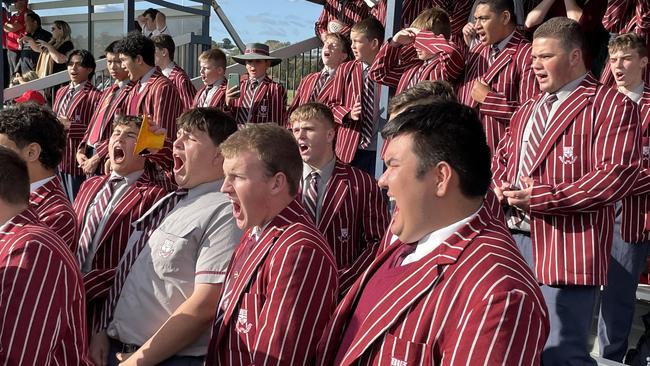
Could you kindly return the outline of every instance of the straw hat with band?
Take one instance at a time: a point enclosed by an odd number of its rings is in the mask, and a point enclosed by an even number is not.
[[[258,43],[248,43],[243,55],[232,56],[233,60],[240,64],[245,65],[246,61],[253,60],[271,60],[271,66],[278,65],[283,60],[270,56],[269,48],[266,44]]]

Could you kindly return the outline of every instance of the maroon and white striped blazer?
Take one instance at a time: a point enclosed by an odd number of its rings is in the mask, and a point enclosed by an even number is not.
[[[337,160],[333,173],[326,186],[320,215],[317,227],[327,240],[335,257],[339,271],[339,292],[346,291],[375,258],[379,244],[389,224],[389,218],[387,205],[375,179],[366,173]]]
[[[114,89],[119,87],[117,83],[114,84],[109,88],[103,91],[102,95],[92,116],[81,143],[79,149],[85,148],[85,146],[88,141],[93,124],[103,122],[99,119],[102,115],[107,118],[104,127],[101,132],[99,140],[95,145],[95,155],[102,157],[101,164],[107,159],[108,151],[108,144],[112,130],[113,118],[117,115],[126,113],[128,108],[124,104],[130,91],[135,82],[129,80],[127,85],[119,91],[114,100],[106,108],[103,108],[106,98],[111,98]]]
[[[417,57],[416,48],[423,49],[433,54],[433,58],[418,77],[418,81],[442,79],[456,85],[462,76],[465,64],[460,48],[455,43],[446,41],[443,36],[438,36],[429,31],[420,31],[416,37],[414,43],[400,47],[392,47],[388,41],[382,46],[369,71],[370,77],[381,84],[397,88],[396,95],[407,89],[412,78],[417,75],[418,71],[424,62]]]
[[[145,173],[125,191],[121,198],[116,203],[112,211],[108,213],[108,217],[100,238],[92,262],[91,271],[83,275],[86,296],[88,303],[94,302],[101,306],[113,282],[115,270],[125,250],[130,236],[134,228],[132,224],[140,218],[151,206],[168,193],[166,189],[155,183],[149,176],[150,171],[145,168]],[[74,203],[74,208],[78,225],[76,242],[78,242],[84,227],[86,214],[89,210],[93,201],[110,177],[109,175],[91,177],[82,184]]]
[[[227,80],[224,78],[219,86],[214,86],[218,88],[213,95],[212,99],[209,102],[209,107],[213,107],[224,111],[225,103],[225,95],[227,87]],[[203,85],[201,89],[197,92],[192,103],[192,108],[200,107],[198,104],[200,100],[202,95],[205,91],[207,85]]]
[[[51,180],[30,194],[30,205],[37,215],[40,222],[44,224],[61,237],[72,253],[76,253],[78,242],[76,239],[77,222],[75,213],[69,200],[63,189],[62,185],[59,178],[56,176]]]
[[[85,303],[82,281],[76,261],[65,244],[53,231],[39,223],[35,213],[30,208],[10,220],[0,231],[0,281],[2,281],[0,295],[0,365],[93,365],[88,356],[88,341],[86,333]]]
[[[322,70],[317,72],[311,73],[302,78],[297,89],[296,90],[291,104],[287,112],[287,122],[291,114],[295,109],[302,105],[310,102],[310,97],[320,77]],[[323,86],[314,102],[317,102],[326,104],[334,84],[334,76],[330,76]]]
[[[364,117],[363,116],[366,111],[362,110],[358,120],[354,121],[349,118],[349,113],[356,102],[361,100],[361,96],[363,88],[362,61],[353,60],[340,65],[337,70],[327,104],[332,110],[337,128],[337,137],[335,146],[336,156],[342,161],[349,164],[353,159],[359,144]]]
[[[258,86],[254,97],[252,110],[249,122],[254,123],[263,123],[272,122],[284,127],[286,124],[286,110],[287,94],[285,88],[280,84],[275,82],[267,75]],[[245,91],[247,86],[248,75],[243,75],[240,82],[240,97],[232,101],[229,110],[238,122],[238,114],[248,113],[246,109],[242,108]]]
[[[645,84],[642,96],[638,103],[640,116],[639,120],[642,132],[642,149],[641,172],[631,191],[629,196],[625,197],[622,202],[621,234],[623,239],[629,243],[635,243],[650,240],[650,84]]]
[[[206,365],[254,365],[258,366],[277,365],[308,365],[315,355],[317,342],[336,305],[337,295],[337,275],[336,262],[329,246],[322,235],[315,227],[298,201],[294,200],[266,226],[254,248],[247,256],[239,273],[233,273],[233,263],[243,259],[242,244],[235,251],[226,279],[226,289],[220,306],[217,312],[217,318],[206,357]],[[242,243],[246,242],[252,230],[248,230],[242,237]]]
[[[511,39],[492,64],[488,66],[488,60],[490,56],[490,46],[480,43],[469,51],[466,67],[465,82],[461,85],[458,95],[460,101],[468,106],[477,108],[484,126],[488,143],[493,154],[497,145],[504,134],[516,109],[527,100],[538,94],[539,90],[531,65],[531,45],[517,29]],[[483,103],[479,104],[472,98],[471,93],[473,85],[476,80],[483,80],[491,89]]]
[[[168,78],[177,89],[179,93],[183,106],[183,111],[189,110],[192,106],[195,95],[197,91],[188,75],[178,64],[174,64],[174,66],[168,77]]]
[[[147,82],[143,90],[138,96],[137,108],[138,114],[142,115],[146,114],[152,117],[153,122],[167,130],[167,137],[172,141],[176,139],[176,134],[177,130],[176,119],[183,113],[183,106],[178,91],[171,81],[164,76],[157,66],[156,69]],[[126,102],[127,112],[134,95],[135,86],[133,87],[127,98]]]
[[[97,89],[87,80],[75,94],[68,106],[66,116],[71,122],[70,128],[66,132],[67,139],[63,157],[60,166],[60,172],[79,176],[84,175],[76,160],[76,155],[77,149],[85,135],[89,123],[101,97],[101,92]],[[54,113],[58,115],[62,105],[61,105],[71,85],[69,84],[57,90],[53,106]]]
[[[349,37],[349,34],[353,25],[358,22],[370,16],[370,10],[363,0],[351,0],[345,1],[339,17],[337,17],[340,0],[326,0],[322,11],[318,19],[315,24],[315,35],[320,38],[322,33],[329,33],[328,27],[328,23],[333,20],[337,20],[345,26],[338,32]]]
[[[379,366],[412,365],[468,365],[472,364],[537,365],[549,331],[546,305],[533,274],[519,253],[510,234],[502,222],[494,219],[487,208],[482,207],[477,216],[445,240],[434,251],[418,261],[405,267],[397,285],[384,295],[361,322],[349,348],[343,358],[341,365],[375,365]],[[403,244],[398,241],[378,256],[353,286],[337,308],[318,347],[318,365],[332,365],[355,307],[371,277]]]
[[[546,132],[540,142],[540,147],[534,160],[531,176],[534,181],[530,202],[531,236],[534,250],[535,272],[539,282],[548,285],[602,285],[606,283],[614,220],[614,203],[622,199],[632,188],[639,172],[641,136],[636,104],[614,90],[601,84],[589,73],[547,122]],[[541,94],[522,105],[513,116],[509,130],[500,143],[492,165],[494,184],[500,187],[502,182],[517,182],[523,133],[536,104],[545,94]]]

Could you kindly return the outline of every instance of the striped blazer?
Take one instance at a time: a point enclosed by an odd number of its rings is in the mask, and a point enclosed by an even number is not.
[[[328,28],[328,23],[333,20],[337,20],[345,25],[338,33],[346,35],[349,39],[349,34],[353,25],[361,20],[362,20],[370,16],[370,10],[363,0],[349,0],[345,1],[337,0],[326,0],[322,11],[318,19],[315,24],[315,35],[320,38],[321,33],[329,33]],[[341,2],[341,12],[338,7]]]
[[[143,115],[146,114],[151,116],[154,122],[167,130],[167,137],[172,140],[175,140],[177,131],[176,120],[183,111],[183,105],[177,89],[162,73],[157,66],[156,69],[145,85],[143,91],[138,95],[137,108],[137,114]],[[135,88],[131,88],[130,92],[125,103],[128,111],[131,101],[135,94],[134,92]]]
[[[225,110],[225,95],[227,87],[227,80],[224,78],[216,91],[213,95],[208,104],[209,107],[217,108],[221,110]],[[206,86],[204,85],[196,94],[192,103],[192,108],[200,107],[198,104],[204,92],[205,92]]]
[[[625,197],[622,202],[621,234],[623,239],[629,243],[635,243],[650,240],[650,84],[645,84],[642,96],[638,103],[639,107],[641,131],[642,131],[642,149],[641,172],[631,191],[629,196]]]
[[[93,86],[91,82],[87,81],[80,88],[73,97],[68,106],[66,116],[71,122],[70,128],[66,132],[67,139],[63,157],[60,166],[60,172],[80,176],[84,175],[83,171],[78,166],[76,159],[77,148],[85,135],[88,125],[101,97],[101,92]],[[56,93],[53,106],[53,110],[56,115],[60,114],[63,101],[71,85],[69,84],[60,88]]]
[[[361,95],[363,88],[362,62],[354,60],[340,64],[337,70],[327,104],[332,110],[337,128],[337,134],[335,146],[336,156],[342,161],[349,164],[353,159],[359,144],[363,122],[363,114],[368,112],[362,109],[359,120],[355,121],[351,120],[348,115],[355,103],[361,100]]]
[[[539,358],[549,331],[547,309],[538,285],[531,271],[519,253],[510,234],[502,222],[493,219],[488,209],[482,206],[477,216],[445,240],[432,252],[417,262],[405,266],[395,287],[387,292],[360,322],[357,331],[340,365],[375,365],[379,366],[412,365],[540,365]],[[403,244],[398,241],[378,256],[352,287],[337,308],[318,346],[318,365],[332,365],[356,305],[371,277]]]
[[[38,217],[39,221],[56,233],[68,247],[72,253],[76,253],[78,242],[76,239],[77,222],[75,213],[69,200],[63,189],[60,179],[56,176],[48,182],[31,193],[29,201],[30,205]]]
[[[105,115],[106,121],[101,132],[99,140],[95,145],[95,154],[102,158],[101,164],[107,159],[108,153],[108,144],[112,129],[113,120],[115,116],[126,113],[127,110],[125,102],[130,91],[134,84],[133,80],[129,82],[119,91],[114,100],[106,108],[104,105],[106,98],[110,98],[115,88],[119,88],[117,83],[113,84],[110,88],[104,90],[95,110],[91,118],[90,123],[79,146],[79,149],[84,149],[88,141],[93,124],[103,122],[99,119]]]
[[[2,281],[0,295],[0,365],[93,365],[88,356],[88,341],[86,331],[85,302],[81,276],[75,259],[63,241],[51,230],[39,223],[35,213],[30,208],[13,218],[0,229],[0,281]]]
[[[158,201],[168,193],[164,188],[153,182],[147,169],[145,169],[145,173],[125,191],[121,198],[115,203],[113,210],[108,215],[106,223],[100,237],[92,262],[91,271],[83,275],[87,300],[89,304],[94,303],[102,305],[112,285],[116,268],[126,248],[130,235],[134,229],[132,225]],[[110,177],[109,175],[91,177],[83,183],[74,203],[74,208],[78,225],[76,242],[78,242],[84,227],[86,215],[90,210],[93,202]]]
[[[534,181],[530,201],[531,236],[534,250],[535,272],[539,282],[548,285],[606,285],[614,219],[614,203],[622,199],[633,186],[640,169],[641,137],[636,104],[614,90],[599,83],[589,74],[559,107],[547,124],[537,155],[533,160],[531,177]],[[500,143],[492,165],[494,184],[500,187],[502,182],[516,182],[523,134],[535,106],[545,94],[541,94],[522,105],[514,115],[508,132]]]
[[[362,171],[337,160],[333,173],[326,186],[317,227],[329,243],[337,263],[339,271],[339,291],[344,293],[375,258],[379,245],[389,223],[388,209],[383,196],[374,178]]]
[[[296,90],[292,102],[287,111],[287,123],[292,112],[297,108],[302,105],[310,102],[310,97],[320,77],[322,70],[317,72],[311,73],[302,78],[297,89]],[[333,86],[334,76],[330,75],[320,91],[315,101],[313,102],[327,103]]]
[[[464,60],[460,49],[455,43],[446,41],[443,36],[439,36],[429,31],[420,31],[416,37],[414,44],[397,47],[392,46],[387,42],[382,46],[369,71],[370,77],[381,84],[397,88],[396,95],[407,89],[412,78],[418,77],[418,81],[442,79],[456,85],[459,82],[464,70]],[[417,75],[424,62],[417,57],[416,48],[425,50],[435,55],[424,69]]]
[[[252,251],[243,257],[243,244],[236,249],[227,274],[223,298],[217,312],[217,318],[206,357],[206,365],[254,365],[258,366],[275,365],[307,365],[315,355],[317,342],[336,305],[337,293],[337,276],[336,261],[322,234],[318,232],[298,201],[294,200],[269,223],[260,235],[259,239]],[[233,273],[232,265],[239,260],[244,260],[240,273]],[[248,230],[242,238],[242,243],[246,242],[252,231]]]
[[[531,65],[531,45],[519,31],[515,31],[511,39],[492,64],[488,66],[488,60],[490,56],[490,46],[479,43],[469,51],[465,79],[459,90],[458,96],[460,101],[468,106],[477,108],[485,129],[487,140],[493,154],[497,145],[504,134],[516,109],[527,100],[539,93],[539,89]],[[483,103],[479,105],[471,96],[473,85],[476,80],[483,80],[491,89]]]
[[[183,111],[189,110],[192,106],[193,101],[197,91],[188,75],[178,64],[174,64],[174,66],[168,77],[168,78],[177,89],[178,90],[183,107]]]
[[[286,110],[287,94],[285,88],[280,84],[275,82],[267,75],[258,86],[254,96],[252,111],[250,116],[249,122],[254,123],[259,123],[274,122],[281,126],[285,126],[286,122]],[[247,112],[246,108],[242,108],[245,91],[248,84],[248,75],[243,75],[240,82],[240,97],[232,101],[229,110],[238,122],[239,120],[239,114],[243,114]]]

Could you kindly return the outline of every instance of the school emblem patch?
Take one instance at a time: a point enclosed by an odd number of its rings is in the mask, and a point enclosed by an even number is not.
[[[237,333],[242,333],[246,334],[249,333],[252,327],[252,324],[248,322],[247,317],[247,310],[243,309],[240,309],[239,312],[235,329]]]
[[[349,237],[349,233],[347,228],[342,228],[340,232],[339,239],[341,241],[348,241]]]
[[[165,240],[165,241],[158,251],[159,256],[163,258],[166,258],[172,255],[174,251],[174,243],[170,240]]]
[[[407,362],[396,358],[395,357],[391,357],[391,366],[407,366]]]
[[[577,156],[574,155],[573,147],[569,146],[567,147],[563,147],[563,155],[559,157],[560,161],[564,164],[570,165],[571,164],[575,163],[576,159],[577,161]]]

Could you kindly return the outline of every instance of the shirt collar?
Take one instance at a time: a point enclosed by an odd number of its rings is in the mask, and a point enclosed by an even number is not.
[[[148,81],[156,70],[156,67],[152,67],[148,72],[144,74],[140,80],[141,87],[142,86],[144,86]]]
[[[315,168],[304,162],[303,163],[303,180],[306,180],[313,171],[317,171],[320,177],[322,183],[323,182],[327,181],[333,172],[336,160],[337,159],[333,158],[320,169]]]
[[[162,72],[166,77],[170,77],[169,76],[174,68],[175,66],[175,64],[172,60],[163,70],[162,68]]]
[[[121,176],[118,174],[114,172],[111,173],[111,178],[114,177],[120,177],[124,178],[127,184],[127,185],[131,185],[137,181],[142,175],[144,171],[145,170],[138,170],[136,171],[131,173],[126,175],[127,176]]]
[[[336,68],[329,68],[328,66],[324,66],[323,70],[321,72],[327,71],[329,75],[329,77],[333,77],[334,76],[336,72]]]
[[[217,180],[200,184],[194,187],[189,189],[186,199],[189,199],[197,197],[210,192],[219,192],[221,187],[223,183],[223,178]]]
[[[642,81],[639,85],[631,90],[627,90],[627,92],[621,92],[624,94],[630,99],[636,103],[638,103],[641,98],[643,94],[644,89],[645,85]]]
[[[500,42],[496,44],[499,50],[499,51],[503,51],[503,50],[510,41],[514,35],[515,32],[513,31],[512,33]]]
[[[556,94],[558,99],[556,103],[561,102],[567,99],[572,92],[576,89],[585,78],[587,75],[586,73],[574,80],[566,84],[558,90],[555,94]]]
[[[46,184],[50,181],[55,178],[55,176],[51,176],[51,177],[46,178],[35,182],[30,184],[30,192],[34,192],[35,191],[39,188]]]

